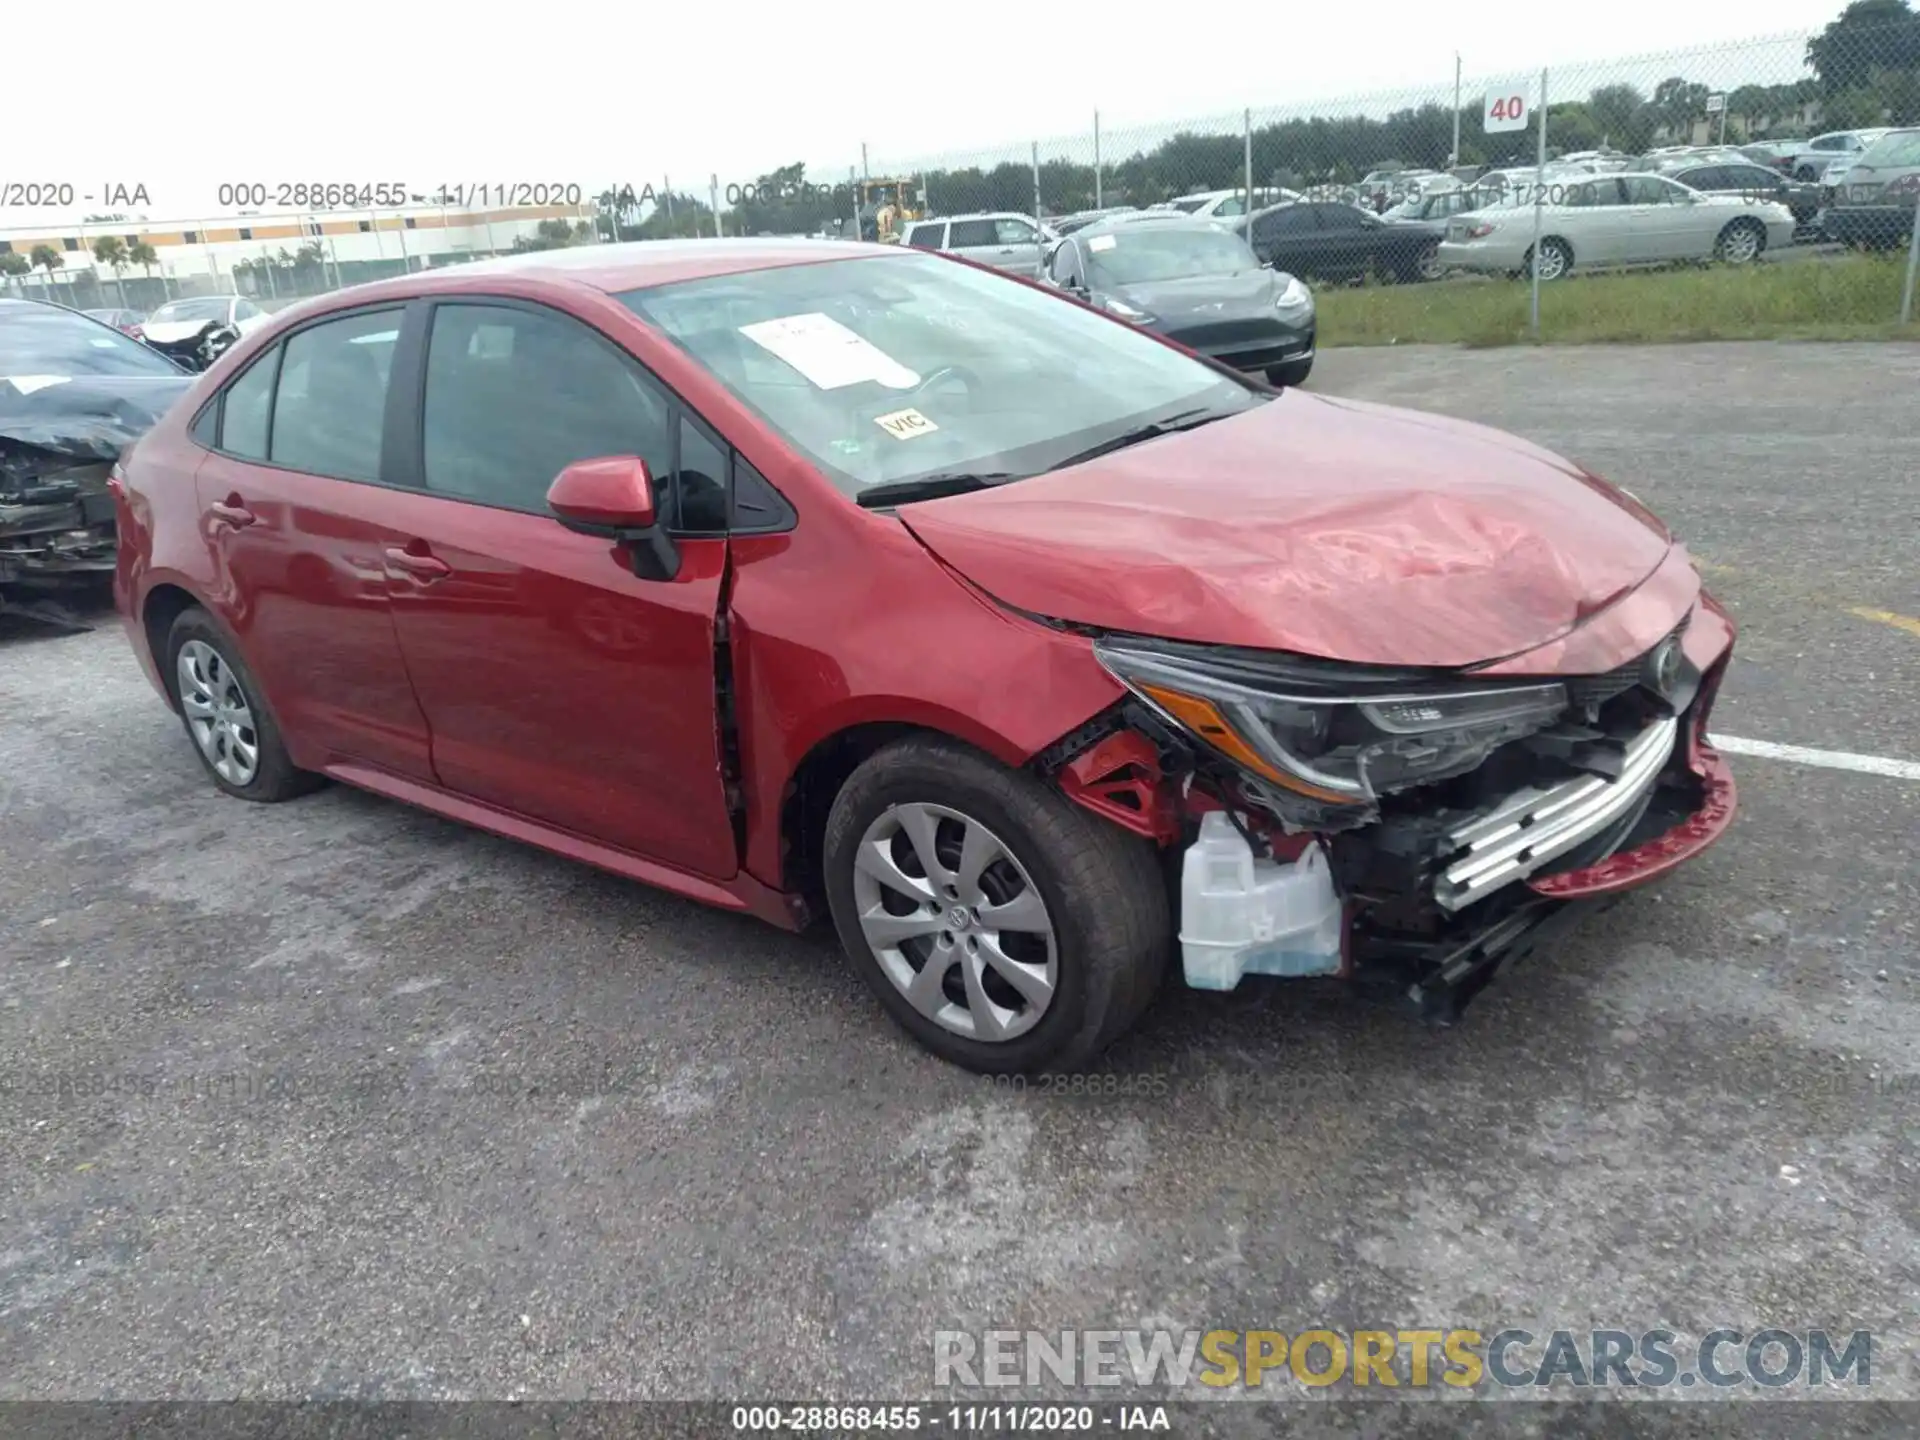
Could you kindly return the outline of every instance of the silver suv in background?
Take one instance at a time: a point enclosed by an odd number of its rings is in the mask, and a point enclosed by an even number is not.
[[[989,212],[914,221],[904,231],[903,242],[915,248],[944,251],[1012,273],[1036,278],[1042,271],[1046,249],[1053,238],[1029,216],[1011,212]]]

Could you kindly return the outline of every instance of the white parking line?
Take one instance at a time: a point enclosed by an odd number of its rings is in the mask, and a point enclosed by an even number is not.
[[[1920,780],[1920,763],[1895,759],[1717,735],[1710,735],[1711,744],[1722,751],[1821,767],[1903,779]]]

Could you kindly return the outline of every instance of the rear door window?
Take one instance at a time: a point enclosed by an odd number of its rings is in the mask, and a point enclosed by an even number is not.
[[[268,458],[276,465],[337,479],[371,481],[380,479],[383,431],[389,377],[402,314],[396,309],[351,315],[311,326],[287,338],[273,405]]]
[[[997,242],[996,221],[984,219],[950,222],[948,248],[957,249],[993,247]]]

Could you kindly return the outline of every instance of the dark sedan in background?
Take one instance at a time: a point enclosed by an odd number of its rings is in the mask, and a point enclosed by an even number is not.
[[[1263,372],[1274,385],[1298,385],[1308,377],[1314,357],[1315,309],[1311,291],[1293,276],[1265,268],[1244,240],[1217,223],[1171,215],[1153,221],[1116,217],[1090,225],[1061,240],[1049,255],[1044,275],[1047,282],[1115,316],[1242,371]]]
[[[1821,206],[1821,187],[1813,183],[1791,179],[1768,166],[1756,163],[1728,162],[1711,162],[1702,164],[1662,167],[1658,173],[1701,193],[1738,195],[1748,199],[1771,199],[1787,207],[1798,225],[1805,226],[1813,221]]]
[[[1330,281],[1360,280],[1370,275],[1384,281],[1413,281],[1438,278],[1437,249],[1446,229],[1443,224],[1420,221],[1389,221],[1352,205],[1299,201],[1256,212],[1234,228],[1247,241],[1262,263],[1288,273]]]

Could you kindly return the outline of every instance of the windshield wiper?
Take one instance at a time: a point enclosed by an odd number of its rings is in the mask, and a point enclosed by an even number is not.
[[[1152,438],[1194,428],[1238,412],[1222,412],[1203,407],[1175,413],[1160,420],[1140,425],[1058,462],[1052,469],[1061,469],[1097,458]]]
[[[938,498],[984,489],[1023,477],[1010,472],[943,472],[905,480],[874,485],[861,490],[855,498],[861,507],[878,508],[898,503]]]

